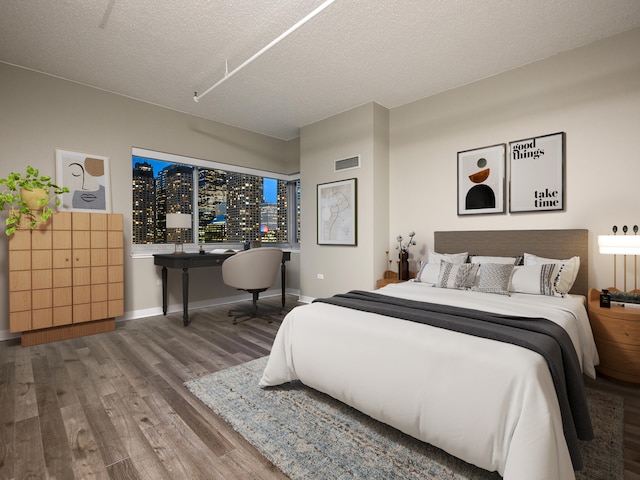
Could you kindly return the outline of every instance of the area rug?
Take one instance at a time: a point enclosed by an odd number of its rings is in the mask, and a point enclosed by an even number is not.
[[[198,398],[222,418],[292,480],[381,479],[418,479],[493,480],[502,478],[496,473],[491,473],[464,462],[441,450],[412,438],[298,382],[262,390],[257,384],[269,357],[264,357],[187,382],[185,386]],[[585,468],[575,474],[579,480],[614,480],[623,478],[623,398],[587,388],[588,401],[596,437],[594,441],[581,443]]]

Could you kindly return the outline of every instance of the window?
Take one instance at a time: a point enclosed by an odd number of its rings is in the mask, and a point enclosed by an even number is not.
[[[300,229],[300,182],[298,176],[288,176],[135,148],[132,152],[132,240],[134,254],[145,254],[163,251],[163,245],[172,245],[181,238],[184,243],[239,245],[244,242],[259,239],[264,243],[284,245],[298,244]],[[167,213],[183,213],[192,215],[192,228],[180,233],[166,227],[166,217]]]

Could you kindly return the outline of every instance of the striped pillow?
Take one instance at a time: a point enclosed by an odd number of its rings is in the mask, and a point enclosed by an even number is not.
[[[577,277],[580,266],[580,259],[577,255],[569,259],[562,259],[564,260],[540,257],[524,252],[524,265],[530,265],[554,263],[559,265],[559,270],[557,273],[554,286],[556,296],[563,296],[570,291]]]
[[[531,294],[553,296],[557,294],[554,285],[560,266],[554,263],[544,264],[520,266],[516,266],[511,277],[511,282],[509,290],[513,292]]]
[[[473,265],[467,263],[461,264],[456,264],[449,262],[441,261],[439,275],[436,283],[435,284],[436,287],[453,289],[461,289],[465,287],[469,273],[473,267]]]

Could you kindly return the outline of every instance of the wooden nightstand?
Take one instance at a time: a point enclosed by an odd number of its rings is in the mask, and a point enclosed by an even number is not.
[[[383,273],[383,278],[376,281],[376,290],[392,283],[401,283],[407,280],[399,280],[397,272],[392,271],[388,270]],[[415,278],[418,272],[409,272],[410,278]]]
[[[627,308],[613,305],[609,308],[600,308],[599,296],[601,292],[595,289],[590,289],[588,295],[588,312],[593,333],[600,359],[600,364],[597,368],[603,375],[627,382],[640,384],[640,308]]]

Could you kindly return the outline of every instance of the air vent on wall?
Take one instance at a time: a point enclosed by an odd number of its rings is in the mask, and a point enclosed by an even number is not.
[[[351,157],[335,161],[335,165],[334,170],[336,172],[350,169],[359,168],[360,166],[360,159],[359,155],[357,156]]]

